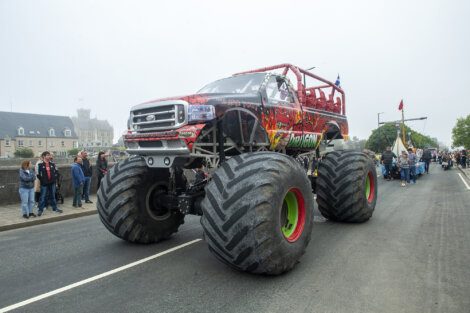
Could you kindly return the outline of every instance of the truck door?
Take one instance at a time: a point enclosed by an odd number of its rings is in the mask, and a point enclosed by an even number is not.
[[[268,80],[265,86],[265,101],[263,101],[265,105],[264,111],[265,115],[265,123],[264,127],[268,133],[271,145],[271,149],[276,150],[280,150],[285,149],[290,139],[302,136],[302,113],[300,104],[294,92],[284,78],[280,76],[272,75]]]

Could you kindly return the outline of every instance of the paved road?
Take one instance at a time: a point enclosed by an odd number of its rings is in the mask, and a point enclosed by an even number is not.
[[[416,185],[403,188],[396,182],[380,182],[380,199],[372,219],[365,224],[353,225],[317,221],[314,226],[312,240],[305,255],[293,271],[278,277],[256,276],[233,271],[212,257],[203,240],[136,266],[16,309],[15,312],[285,312],[470,312],[470,194],[455,170],[445,172],[438,168],[432,168],[433,172],[421,178]],[[170,240],[160,244],[144,246],[125,243],[108,233],[95,215],[72,220],[0,233],[0,309],[85,279],[169,249],[203,236],[198,217],[188,217],[180,232]]]

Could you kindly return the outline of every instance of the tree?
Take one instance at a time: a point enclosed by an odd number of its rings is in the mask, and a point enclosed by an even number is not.
[[[466,149],[470,149],[470,115],[468,115],[464,118],[458,118],[456,124],[452,130],[452,138],[453,142],[452,146],[455,147],[463,146]]]
[[[72,156],[76,156],[79,153],[80,149],[78,148],[74,148],[72,149],[71,149],[67,151],[68,155]]]
[[[376,152],[380,152],[384,151],[387,146],[392,146],[397,136],[396,126],[392,124],[384,124],[378,128],[373,130],[371,136],[367,140],[365,148]]]
[[[368,139],[365,145],[365,148],[373,151],[378,152],[384,151],[387,146],[392,146],[397,136],[397,129],[395,124],[388,123],[383,125],[376,129],[372,131],[371,135]],[[438,147],[437,142],[429,137],[422,134],[413,130],[405,125],[405,131],[407,139],[411,139],[413,146],[417,148]],[[411,138],[408,138],[408,133],[410,133]],[[401,126],[400,131],[401,133]]]
[[[365,149],[366,140],[362,139],[359,139],[357,136],[353,136],[351,141],[350,142],[350,148],[351,148],[357,151],[363,151],[364,147]]]
[[[28,148],[19,148],[14,152],[14,156],[20,158],[30,158],[34,157],[34,153],[32,149]]]

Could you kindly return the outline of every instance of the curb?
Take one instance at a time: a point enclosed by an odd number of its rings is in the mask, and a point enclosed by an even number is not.
[[[87,216],[90,215],[97,214],[97,210],[91,210],[83,212],[79,212],[71,214],[55,216],[47,218],[42,219],[38,219],[30,221],[13,224],[0,226],[0,232],[15,229],[23,228],[31,226],[51,223],[70,219]]]

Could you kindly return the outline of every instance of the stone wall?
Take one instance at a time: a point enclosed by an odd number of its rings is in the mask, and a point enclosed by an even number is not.
[[[34,157],[32,158],[10,158],[0,159],[0,169],[2,169],[6,167],[17,167],[19,168],[23,160],[29,160],[34,165],[39,159],[38,157]],[[74,157],[70,157],[66,158],[62,157],[54,157],[54,162],[57,166],[61,167],[64,165],[69,165],[73,163],[73,161]],[[94,166],[96,162],[96,158],[90,158],[90,164]]]
[[[18,190],[19,188],[19,166],[5,166],[0,168],[0,207],[6,204],[10,204],[19,203],[20,201]],[[59,171],[62,176],[61,192],[64,197],[69,197],[73,196],[71,172],[71,165],[58,165]],[[97,185],[97,174],[94,169],[91,185],[90,192],[92,194],[96,193]]]

